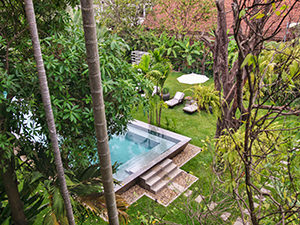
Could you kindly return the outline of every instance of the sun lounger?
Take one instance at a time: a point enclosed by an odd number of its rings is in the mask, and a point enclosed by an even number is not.
[[[182,103],[184,98],[184,93],[180,92],[176,92],[175,96],[171,99],[165,102],[169,107],[173,107],[178,104]]]
[[[183,109],[183,111],[189,113],[193,113],[197,111],[198,109],[198,107],[197,102],[195,102],[189,105],[186,105]]]

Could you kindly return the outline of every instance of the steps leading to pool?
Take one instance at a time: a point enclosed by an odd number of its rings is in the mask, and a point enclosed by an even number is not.
[[[178,167],[179,166],[175,165],[171,159],[166,159],[160,163],[152,168],[141,176],[140,177],[140,184],[146,189],[155,194],[158,192],[167,185],[182,172],[181,171]]]

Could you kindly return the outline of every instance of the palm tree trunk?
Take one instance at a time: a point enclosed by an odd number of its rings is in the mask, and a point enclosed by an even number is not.
[[[39,84],[46,116],[49,133],[53,149],[56,167],[60,184],[61,191],[63,198],[69,224],[71,225],[75,225],[71,202],[66,183],[64,173],[58,142],[55,123],[51,105],[50,95],[48,87],[47,79],[41,52],[40,45],[37,28],[34,9],[33,5],[32,0],[25,0],[25,10],[30,32],[33,45],[34,55],[36,62],[37,69],[39,80]]]
[[[89,76],[91,93],[92,97],[94,118],[95,120],[95,127],[97,142],[98,156],[99,154],[101,172],[104,189],[104,194],[108,213],[109,223],[113,225],[119,225],[118,214],[116,204],[115,196],[112,173],[112,169],[109,148],[104,104],[102,86],[97,42],[96,27],[93,8],[93,0],[81,0],[81,4],[83,23],[84,30],[85,36],[85,42],[87,55],[87,59],[89,70]]]

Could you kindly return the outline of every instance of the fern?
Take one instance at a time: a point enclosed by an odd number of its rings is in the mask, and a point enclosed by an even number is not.
[[[220,111],[220,102],[219,91],[216,90],[213,85],[208,86],[204,86],[198,85],[193,88],[194,98],[195,98],[200,109],[205,110],[208,112],[209,112],[209,107],[211,106],[214,113],[218,115],[219,115]]]

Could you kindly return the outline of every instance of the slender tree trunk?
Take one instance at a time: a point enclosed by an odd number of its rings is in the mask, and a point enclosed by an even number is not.
[[[223,96],[227,96],[228,90],[231,86],[228,83],[229,78],[228,77],[229,73],[228,62],[228,44],[227,27],[224,0],[216,0],[216,4],[218,12],[217,20],[218,26],[217,30],[215,34],[216,38],[215,37],[214,56],[214,63],[213,67],[215,88],[219,91],[220,97],[220,103],[221,107],[222,117],[218,119],[217,124],[216,137],[220,136],[222,131],[226,126],[226,121],[228,116],[229,110],[228,102],[226,102],[226,99],[221,98],[222,92],[223,90]]]
[[[218,27],[217,31],[215,35],[216,37],[214,49],[214,63],[213,67],[214,73],[214,78],[215,88],[219,91],[220,95],[221,115],[217,122],[216,137],[222,135],[224,129],[231,129],[229,128],[237,129],[240,125],[238,121],[234,117],[235,114],[238,107],[237,96],[237,84],[235,84],[236,81],[237,71],[241,72],[241,69],[239,68],[240,64],[235,63],[233,67],[229,73],[228,58],[228,43],[229,43],[227,31],[226,15],[224,3],[224,0],[216,0],[216,4],[218,11]]]
[[[90,86],[92,98],[93,106],[93,110],[95,122],[95,126],[97,142],[98,156],[99,154],[101,172],[104,189],[104,194],[108,213],[109,223],[113,225],[118,225],[119,223],[114,188],[112,173],[112,169],[109,149],[106,123],[105,110],[103,96],[98,50],[96,30],[96,26],[93,8],[93,0],[81,0],[81,4],[83,23],[85,37],[85,41],[89,71]]]
[[[13,160],[15,159],[11,158],[13,159],[7,163],[9,164],[5,167],[5,172],[0,172],[1,177],[4,185],[5,191],[8,197],[8,201],[10,206],[11,213],[14,224],[19,225],[25,225],[27,224],[27,220],[25,216],[24,211],[23,202],[21,201],[19,193],[17,184],[16,175],[14,171]]]
[[[46,116],[49,133],[53,149],[56,167],[60,184],[61,191],[64,201],[66,211],[69,224],[71,225],[75,225],[71,202],[70,203],[70,198],[67,187],[65,179],[63,166],[60,153],[56,131],[56,128],[53,114],[51,104],[50,95],[48,87],[47,79],[41,52],[40,45],[35,17],[35,14],[33,5],[32,0],[25,0],[25,10],[30,32],[33,45],[34,55],[36,62],[37,69],[39,80],[39,84]]]

